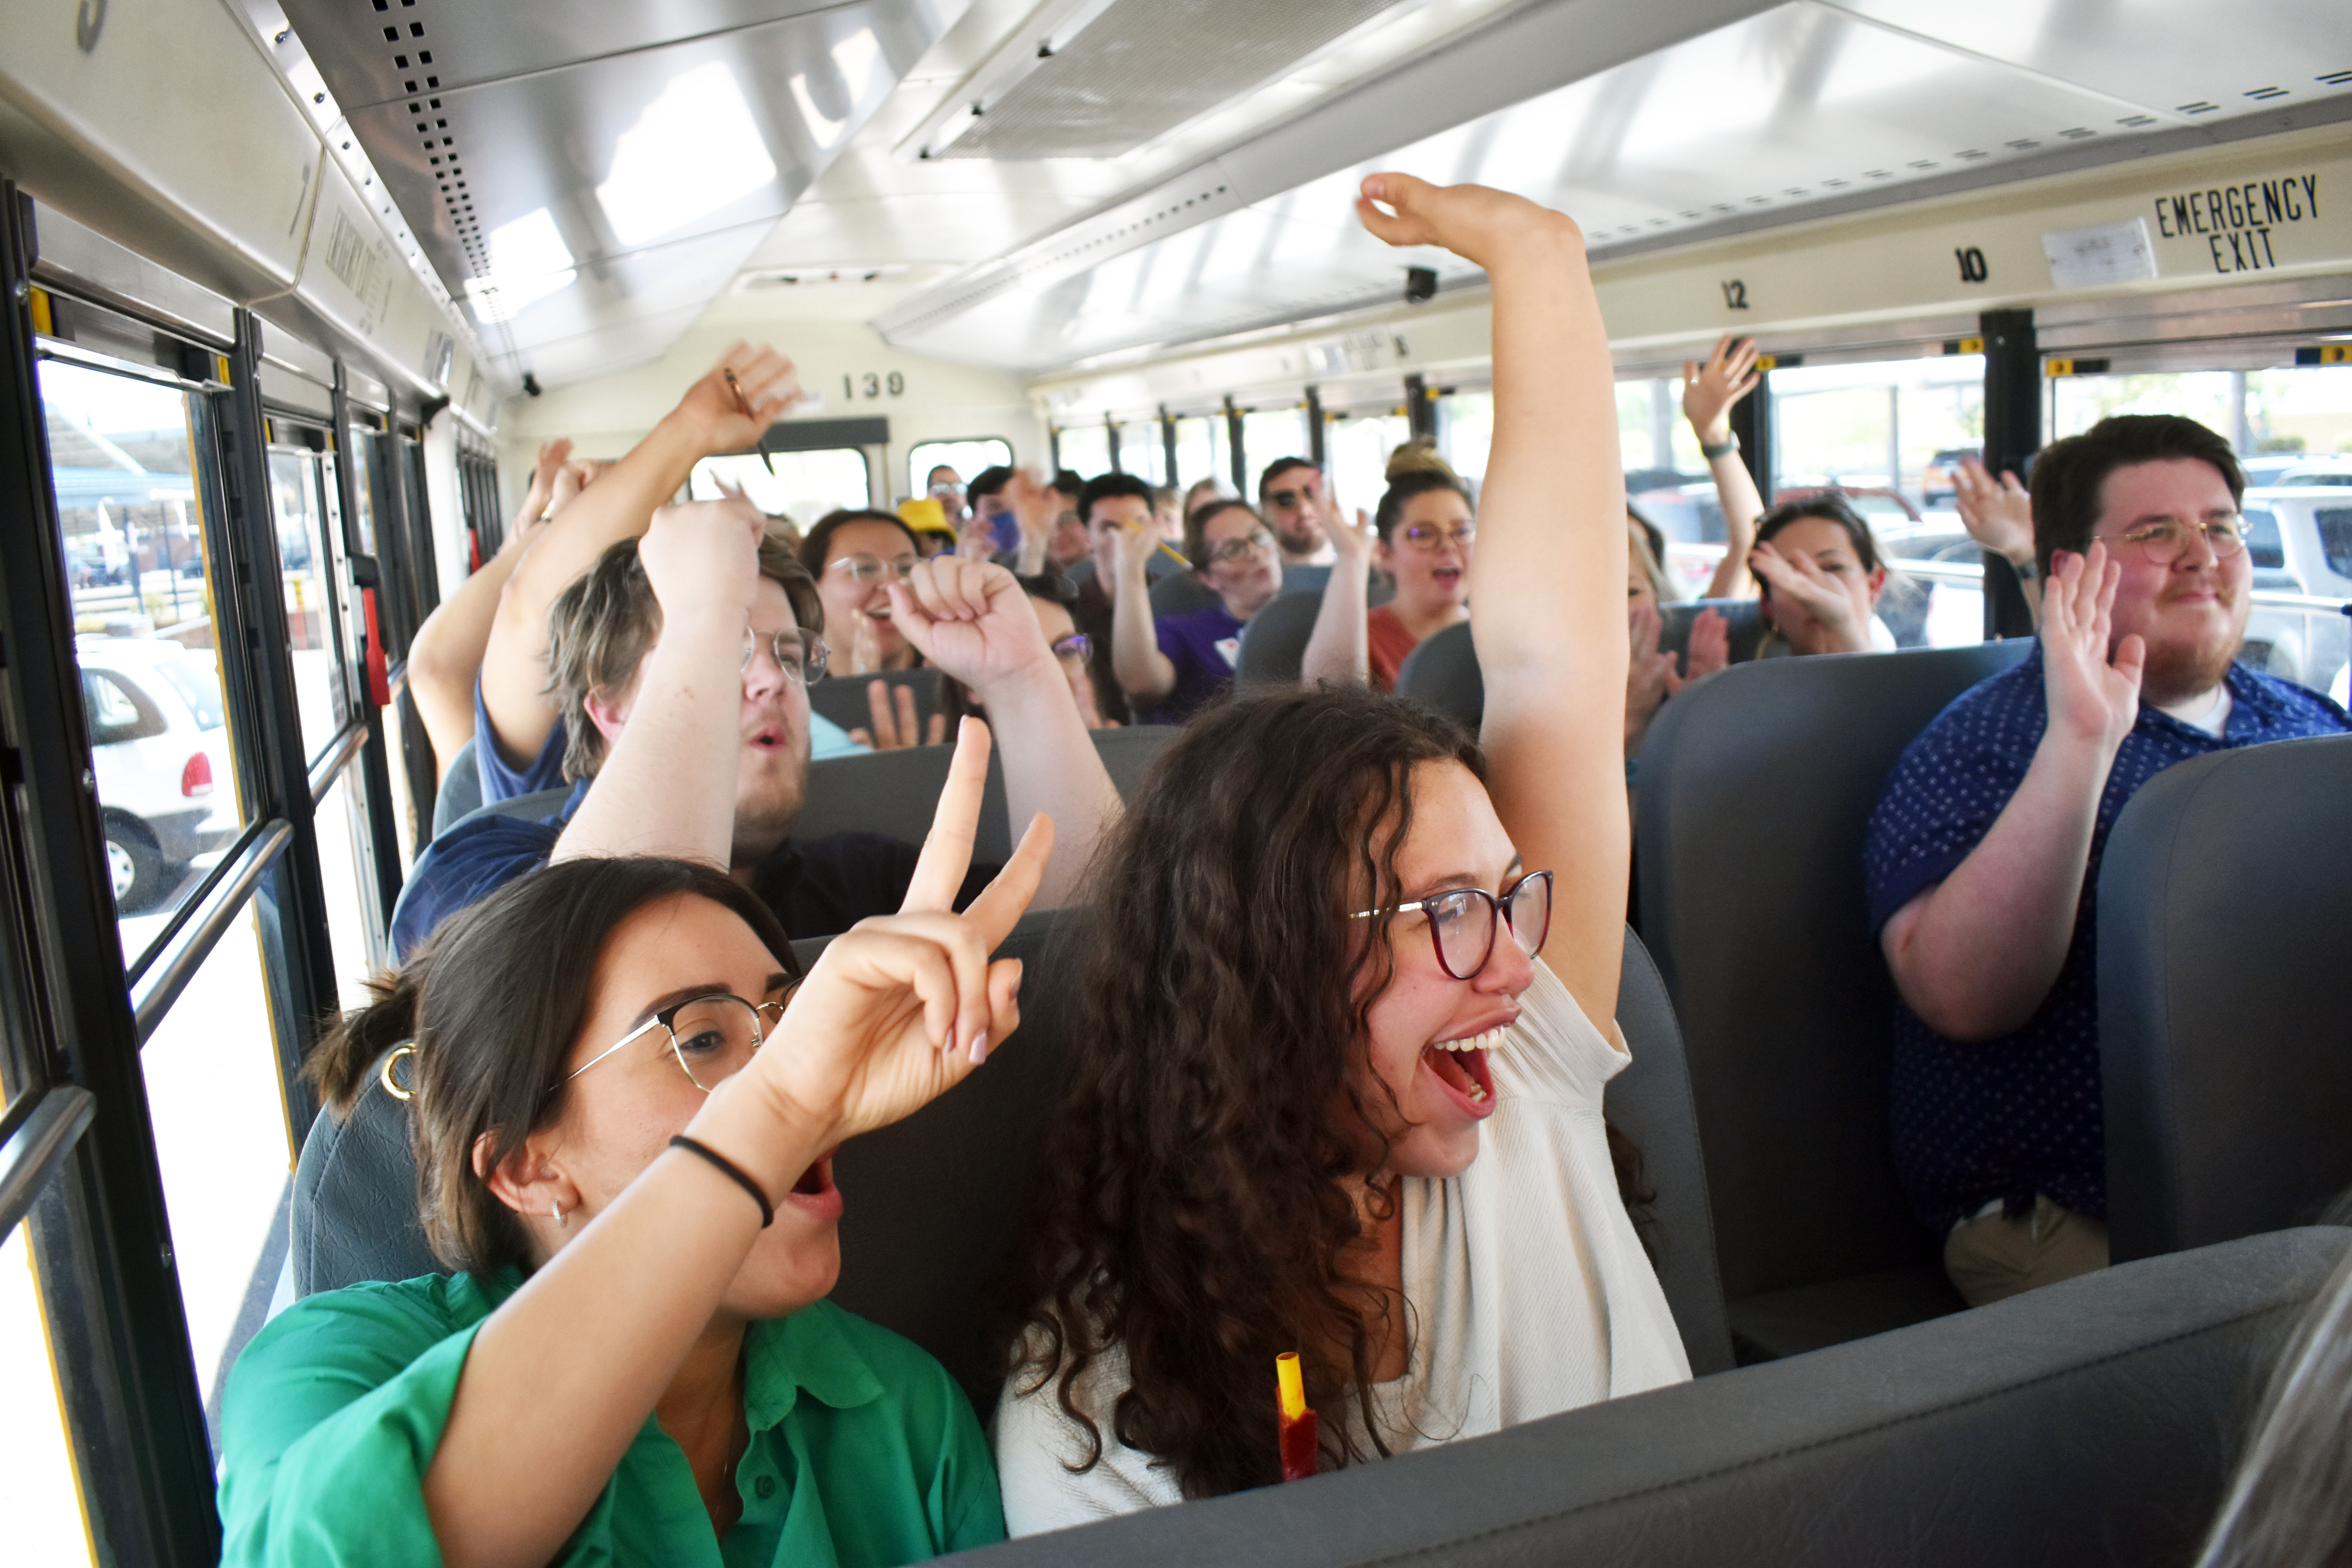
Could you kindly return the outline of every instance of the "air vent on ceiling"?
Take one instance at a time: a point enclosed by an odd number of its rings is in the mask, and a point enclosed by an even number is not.
[[[1390,8],[1395,0],[1117,0],[1063,48],[1040,63],[999,100],[972,106],[977,121],[936,157],[1013,160],[1117,157],[1294,68],[1297,62]],[[1199,60],[1207,40],[1214,40],[1214,70],[1186,70],[1180,63]]]
[[[865,283],[904,275],[911,269],[908,263],[886,263],[769,268],[749,271],[740,276],[734,286],[739,293],[781,289],[803,289],[842,284]]]

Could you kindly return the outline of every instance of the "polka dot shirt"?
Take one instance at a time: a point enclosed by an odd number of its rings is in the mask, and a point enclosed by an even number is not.
[[[2095,991],[2095,895],[2105,841],[2126,801],[2155,774],[2182,760],[2229,748],[2352,731],[2344,710],[2324,697],[2241,666],[2226,675],[2233,705],[2220,740],[2145,705],[2115,760],[2099,805],[2072,942],[2056,984],[2026,1025],[2004,1038],[1963,1043],[1940,1036],[1896,1000],[1890,1091],[1891,1129],[1897,1170],[1920,1219],[1939,1233],[1998,1199],[2011,1215],[2030,1207],[2036,1193],[2096,1218],[2105,1215],[2103,1120]],[[1986,835],[2022,780],[2047,724],[2042,668],[2038,646],[2021,664],[1964,692],[1908,746],[1890,775],[1870,823],[1864,862],[1874,935],[1913,897],[1950,875]]]

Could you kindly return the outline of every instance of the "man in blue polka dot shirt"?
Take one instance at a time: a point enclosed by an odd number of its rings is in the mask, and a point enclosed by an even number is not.
[[[2044,585],[2038,649],[2022,663],[1964,693],[1911,743],[1891,774],[1871,822],[1864,857],[1872,918],[1898,993],[1890,1097],[1896,1166],[1920,1218],[1945,1236],[1945,1267],[1963,1297],[1974,1305],[2105,1266],[2108,1258],[2094,942],[2096,876],[2105,836],[2130,795],[2166,766],[2218,749],[2352,731],[2344,710],[2317,694],[2234,664],[2247,623],[2252,573],[2238,510],[2244,482],[2228,442],[2191,419],[2118,416],[2042,450],[2031,475],[2033,560]]]

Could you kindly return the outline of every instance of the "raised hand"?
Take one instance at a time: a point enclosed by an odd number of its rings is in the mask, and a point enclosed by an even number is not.
[[[1148,521],[1142,523],[1118,523],[1116,538],[1117,562],[1120,576],[1140,584],[1147,580],[1149,563],[1159,549],[1160,540],[1156,528]]]
[[[1061,679],[1033,606],[1013,574],[997,565],[941,558],[919,563],[906,580],[888,584],[893,623],[915,648],[950,677],[982,692],[996,681],[1025,672],[1044,670]]]
[[[950,911],[969,866],[987,773],[989,731],[977,720],[964,720],[945,789],[899,914],[866,920],[829,945],[779,1020],[774,1044],[758,1053],[739,1079],[794,1124],[819,1127],[833,1142],[902,1118],[960,1081],[1018,1026],[1019,962],[988,960],[1032,900],[1052,850],[1054,833],[1050,818],[1036,816],[1002,872],[961,916]]]
[[[1350,523],[1334,496],[1327,489],[1320,497],[1316,514],[1339,559],[1351,566],[1370,562],[1379,540],[1370,514],[1360,509],[1355,510]]]
[[[919,744],[939,744],[944,742],[946,714],[934,711],[926,725],[919,725],[914,693],[909,686],[877,679],[866,682],[871,727],[853,728],[849,732],[851,740],[877,751],[910,748]]]
[[[1727,417],[1729,408],[1754,390],[1761,379],[1755,368],[1759,353],[1753,341],[1727,334],[1716,343],[1704,364],[1686,360],[1682,370],[1682,405],[1688,422],[1703,442],[1717,446],[1731,438]]]
[[[2103,543],[2094,542],[2087,557],[2070,552],[2056,552],[2043,596],[2041,637],[2050,732],[2097,746],[2111,756],[2136,723],[2145,662],[2145,642],[2137,633],[2121,637],[2109,655],[2112,608],[2121,574],[2120,563],[2108,559]]]
[[[1868,584],[1859,576],[1840,578],[1823,570],[1817,562],[1798,552],[1782,552],[1769,542],[1759,542],[1749,553],[1750,568],[1769,585],[1776,602],[1791,601],[1821,624],[1834,643],[1846,651],[1863,651],[1868,648],[1867,625],[1871,613]]]
[[[667,623],[708,618],[747,626],[760,580],[757,552],[766,521],[765,516],[744,500],[717,500],[676,504],[657,509],[639,546],[640,559]]]
[[[690,387],[671,416],[692,432],[696,443],[708,455],[751,448],[776,418],[790,409],[802,395],[792,362],[770,345],[752,346],[740,340],[727,350],[715,368]]]
[[[564,463],[555,476],[547,510],[550,521],[558,516],[610,466],[592,459],[573,458]]]
[[[1685,684],[1727,668],[1729,662],[1728,620],[1717,610],[1709,606],[1694,618],[1685,655],[1684,680]]]
[[[2012,472],[2004,472],[1998,483],[1977,458],[1966,458],[1953,475],[1955,507],[1968,532],[1982,545],[2020,565],[2032,559],[2035,549],[2030,493]]]
[[[1494,264],[1529,244],[1568,239],[1581,247],[1581,232],[1568,216],[1514,195],[1475,184],[1439,187],[1405,174],[1381,173],[1365,177],[1355,208],[1367,231],[1391,246],[1435,245],[1491,270]]]
[[[1015,470],[1006,483],[1003,493],[1013,510],[1022,540],[1020,555],[1023,572],[1033,574],[1043,570],[1055,523],[1063,507],[1062,498],[1035,469],[1024,468]]]
[[[1628,626],[1631,654],[1627,675],[1625,731],[1627,755],[1638,751],[1640,742],[1658,708],[1685,683],[1676,672],[1675,654],[1660,649],[1664,621],[1657,607],[1649,602],[1640,602],[1628,606]]]

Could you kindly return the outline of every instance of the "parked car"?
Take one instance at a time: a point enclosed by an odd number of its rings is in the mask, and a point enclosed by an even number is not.
[[[2352,486],[2352,454],[2339,454],[2329,457],[2301,459],[2268,482],[2284,487],[2335,487]],[[2250,487],[2254,481],[2249,478]]]
[[[2277,484],[2280,476],[2307,461],[2303,453],[2260,453],[2238,458],[2239,465],[2248,489]]]
[[[229,744],[217,671],[211,657],[163,638],[84,636],[76,642],[110,876],[118,912],[129,914],[154,906],[184,879],[190,861],[233,840],[238,827]]]
[[[1954,477],[1964,460],[1981,458],[1980,446],[1940,450],[1935,453],[1922,474],[1922,494],[1925,504],[1931,507],[1951,505],[1956,498]]]
[[[2291,479],[2247,492],[2242,506],[2254,589],[2341,600],[2352,599],[2352,471],[2336,485]],[[2330,689],[2352,658],[2352,622],[2341,614],[2257,606],[2250,613],[2242,661],[2323,692]]]

